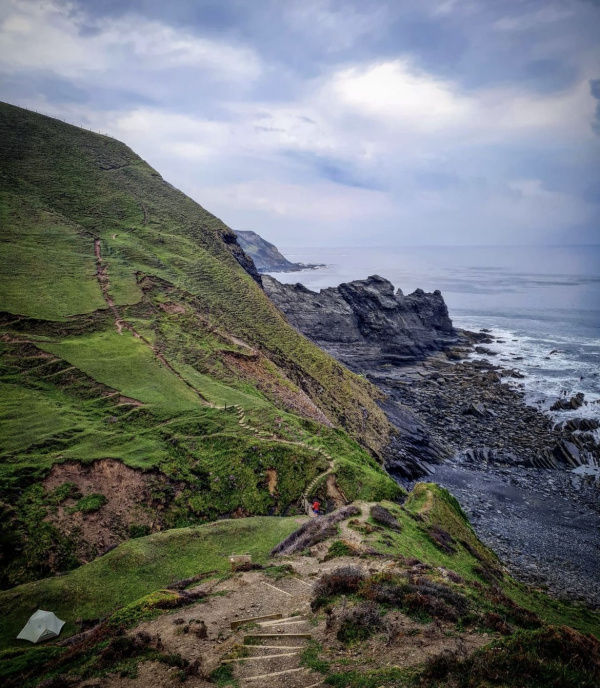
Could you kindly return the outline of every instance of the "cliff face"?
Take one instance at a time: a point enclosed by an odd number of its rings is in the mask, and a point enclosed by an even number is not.
[[[382,277],[372,276],[367,279],[348,283],[316,293],[299,284],[285,285],[268,276],[263,276],[263,284],[266,292],[282,311],[293,326],[354,371],[365,371],[385,365],[397,365],[414,361],[457,341],[457,335],[453,328],[446,305],[439,291],[428,294],[420,290],[405,296],[399,288],[395,293],[392,283]]]
[[[246,254],[252,258],[256,267],[259,272],[264,272],[269,271],[278,272],[297,271],[302,270],[304,266],[287,260],[280,252],[276,246],[265,240],[253,231],[236,231],[238,242]]]

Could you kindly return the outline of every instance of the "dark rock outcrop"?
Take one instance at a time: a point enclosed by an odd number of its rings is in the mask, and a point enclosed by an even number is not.
[[[223,240],[231,253],[236,260],[247,273],[261,286],[262,286],[261,276],[251,256],[246,253],[243,248],[238,242],[236,234],[231,230],[223,233]]]
[[[458,336],[453,328],[446,305],[440,292],[426,293],[419,289],[405,296],[399,288],[395,293],[392,283],[378,276],[314,292],[300,284],[285,285],[268,276],[263,276],[263,284],[266,292],[286,316],[290,324],[354,371],[363,372],[385,365],[401,365],[421,359],[458,341]]]
[[[276,246],[262,238],[261,236],[252,231],[246,231],[238,230],[236,233],[239,244],[242,248],[253,260],[258,272],[291,272],[323,267],[320,265],[297,263],[292,262],[285,258]]]
[[[584,394],[580,392],[574,396],[568,399],[566,398],[561,398],[556,401],[551,407],[550,411],[570,410],[574,410],[578,409],[583,405],[584,401]]]
[[[384,467],[399,482],[405,484],[426,475],[432,474],[435,470],[432,465],[441,463],[451,456],[451,452],[447,446],[433,436],[419,417],[409,408],[396,400],[392,389],[387,389],[381,388],[388,396],[382,407],[390,421],[398,431],[383,453]]]

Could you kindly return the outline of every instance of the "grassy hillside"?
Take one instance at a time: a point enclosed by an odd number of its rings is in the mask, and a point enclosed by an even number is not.
[[[3,440],[0,458],[0,584],[4,587],[77,565],[130,534],[206,521],[221,515],[281,514],[293,508],[305,487],[333,461],[346,497],[384,498],[399,491],[374,460],[388,441],[391,427],[377,405],[378,390],[345,369],[290,327],[238,261],[244,258],[229,227],[170,185],[122,143],[7,104],[0,104],[0,210],[3,259],[0,263],[0,430]],[[119,483],[131,485],[137,504],[120,509]],[[80,500],[90,494],[99,495],[97,509],[81,508]],[[116,475],[110,460],[122,462],[128,469]]]
[[[66,575],[31,583],[0,593],[0,613],[6,621],[0,629],[0,676],[12,678],[8,685],[36,686],[45,674],[89,678],[120,670],[133,678],[140,662],[165,658],[152,653],[124,653],[103,663],[107,648],[119,644],[124,629],[134,638],[137,629],[161,638],[163,653],[176,652],[189,660],[216,654],[208,671],[224,658],[240,658],[241,633],[235,636],[229,627],[230,619],[249,615],[255,604],[270,604],[262,613],[307,607],[306,593],[312,586],[312,613],[305,629],[295,627],[287,631],[315,633],[300,660],[316,672],[311,685],[321,677],[329,685],[364,687],[455,685],[435,681],[450,673],[478,672],[491,678],[490,685],[564,686],[597,685],[589,682],[579,683],[577,665],[583,661],[591,665],[583,674],[598,672],[598,642],[600,623],[598,613],[550,599],[542,592],[517,583],[502,569],[495,555],[478,540],[455,499],[434,484],[417,484],[405,504],[357,502],[357,507],[321,538],[305,539],[304,550],[269,560],[269,549],[296,530],[305,519],[256,517],[167,531],[122,544],[109,554]],[[90,638],[64,650],[52,641],[36,648],[14,637],[35,607],[52,608],[67,622],[60,639],[100,619],[107,619]],[[263,571],[226,576],[211,582],[212,596],[199,605],[193,596],[183,600],[164,586],[206,572],[225,573],[228,553],[250,551],[254,561],[268,565]],[[212,643],[180,640],[189,629],[179,629],[185,620],[199,617],[210,622]],[[518,675],[541,664],[554,682],[529,682]],[[267,600],[260,594],[266,582],[289,593]],[[498,658],[499,649],[521,643],[529,645],[529,656],[524,658],[525,647]],[[503,675],[518,673],[514,683],[491,679],[504,664]],[[556,635],[560,650],[539,641]],[[565,667],[548,665],[561,654]],[[352,616],[367,604],[368,617]],[[486,665],[495,657],[494,674],[487,673]],[[223,670],[222,677],[236,678]],[[457,685],[489,685],[480,682]]]
[[[252,517],[247,519],[225,520],[200,526],[170,530],[126,542],[104,556],[66,575],[26,584],[8,591],[0,592],[0,610],[5,622],[0,630],[0,648],[23,644],[15,638],[29,614],[32,606],[52,609],[59,617],[67,622],[63,633],[69,635],[76,631],[75,620],[80,619],[94,619],[107,616],[116,609],[152,592],[183,579],[214,570],[223,573],[229,570],[228,556],[233,553],[251,553],[254,562],[265,562],[270,550],[280,541],[300,526],[301,520],[297,517],[282,518]]]

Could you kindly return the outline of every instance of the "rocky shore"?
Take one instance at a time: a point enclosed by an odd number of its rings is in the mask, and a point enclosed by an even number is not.
[[[387,365],[403,365],[422,358],[431,353],[442,350],[458,342],[459,338],[452,325],[445,302],[439,291],[429,294],[419,290],[407,295],[380,276],[374,275],[365,280],[359,280],[314,292],[299,284],[283,284],[269,276],[263,276],[263,287],[271,299],[285,314],[288,322],[322,348],[356,372],[362,372]]]
[[[443,485],[456,496],[468,515],[479,537],[496,552],[515,578],[537,585],[547,586],[549,591],[563,598],[579,600],[594,607],[600,606],[600,486],[592,475],[580,475],[572,472],[584,457],[600,458],[599,447],[591,431],[596,424],[588,420],[583,424],[571,421],[556,424],[546,415],[526,404],[514,371],[502,368],[485,361],[451,361],[439,355],[408,367],[370,373],[369,378],[397,402],[410,407],[431,435],[432,441],[447,446],[450,455],[440,464],[430,467],[431,473],[427,479]],[[455,350],[448,352],[452,359],[457,355]],[[590,429],[581,432],[580,425]],[[461,354],[469,355],[466,347]]]
[[[553,594],[561,598],[581,601],[595,608],[600,607],[600,514],[598,508],[598,490],[581,478],[565,471],[516,467],[506,468],[473,464],[467,465],[452,461],[435,469],[436,473],[428,479],[445,487],[456,496],[481,540],[495,551],[513,576],[518,580],[546,588]]]
[[[415,411],[429,431],[448,447],[452,455],[459,453],[470,463],[485,465],[500,465],[566,469],[577,467],[600,456],[600,447],[592,431],[599,426],[587,418],[582,424],[572,420],[559,424],[535,408],[526,405],[523,393],[514,382],[522,375],[516,370],[503,368],[481,360],[448,361],[447,355],[456,356],[456,349],[443,356],[430,357],[424,361],[400,368],[370,371],[368,377],[387,393],[389,397]],[[470,349],[462,348],[463,355],[467,356]]]
[[[600,606],[600,487],[593,470],[586,474],[588,464],[600,465],[600,445],[594,434],[599,425],[595,420],[570,418],[559,424],[536,408],[527,405],[519,381],[524,375],[515,369],[493,363],[493,352],[486,346],[494,341],[487,331],[475,333],[454,330],[440,292],[429,294],[419,291],[407,296],[378,276],[315,293],[299,285],[282,285],[270,277],[262,280],[266,291],[294,326],[356,372],[363,374],[387,395],[383,408],[399,433],[383,456],[387,470],[409,488],[417,478],[438,482],[454,493],[468,514],[480,538],[496,551],[515,578],[546,587],[556,595]],[[571,410],[583,401],[578,397],[562,400],[555,408]]]

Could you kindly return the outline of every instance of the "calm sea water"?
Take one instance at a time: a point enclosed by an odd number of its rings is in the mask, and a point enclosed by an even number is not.
[[[422,288],[427,291],[441,289],[455,326],[473,330],[486,328],[503,341],[489,346],[499,354],[489,360],[520,369],[526,376],[522,383],[529,401],[547,410],[559,395],[584,392],[587,404],[577,412],[561,413],[561,419],[570,415],[600,417],[600,395],[600,246],[588,247],[424,247],[398,248],[318,248],[279,247],[290,260],[306,263],[327,263],[327,268],[293,273],[273,273],[276,278],[285,283],[300,282],[314,291],[378,273],[406,293]]]

